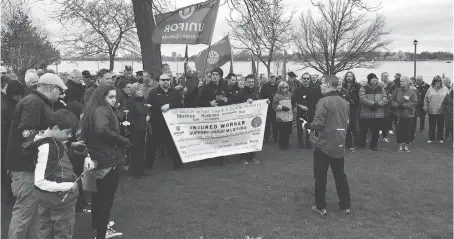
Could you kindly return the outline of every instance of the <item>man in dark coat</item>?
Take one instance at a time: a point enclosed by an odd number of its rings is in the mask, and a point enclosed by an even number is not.
[[[416,88],[421,100],[418,103],[417,107],[417,111],[419,111],[420,123],[419,129],[422,134],[425,130],[425,123],[426,113],[423,108],[424,104],[424,99],[427,92],[430,87],[430,85],[424,82],[423,78],[420,74],[416,79]]]
[[[228,87],[224,80],[222,80],[222,75],[223,73],[221,68],[215,68],[211,74],[211,81],[200,89],[198,100],[198,107],[212,107],[226,105],[228,104],[228,91],[229,93]]]
[[[272,130],[272,133],[274,142],[278,142],[278,129],[276,119],[276,113],[272,107],[272,104],[269,104],[268,107],[266,125],[265,124],[264,142],[267,144]],[[260,90],[259,97],[261,99],[267,99],[271,101],[269,102],[272,102],[277,91],[278,85],[276,81],[276,77],[273,75],[271,75],[269,81],[262,86]]]
[[[75,70],[71,72],[68,82],[66,84],[68,88],[65,93],[66,95],[65,102],[68,103],[74,101],[81,103],[83,103],[83,99],[85,91],[83,86],[82,84],[83,80],[83,76],[81,72]]]
[[[344,82],[342,86],[343,89],[346,89],[349,98],[344,97],[349,104],[350,111],[349,120],[349,126],[347,131],[346,140],[346,147],[350,152],[354,151],[353,147],[354,139],[356,142],[359,134],[358,125],[359,93],[361,86],[356,82],[356,78],[353,72],[350,71],[346,73],[344,78]]]

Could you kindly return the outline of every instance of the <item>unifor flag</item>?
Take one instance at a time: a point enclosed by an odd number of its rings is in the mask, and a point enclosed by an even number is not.
[[[220,67],[231,60],[231,47],[230,42],[228,36],[226,36],[218,42],[206,49],[199,53],[196,59],[195,65],[197,70],[202,74],[205,68],[205,72],[217,67]],[[206,67],[204,66],[206,62]]]
[[[152,38],[152,42],[160,44],[210,44],[212,37],[219,7],[219,0],[211,0],[195,4],[170,12],[156,15],[156,26]]]

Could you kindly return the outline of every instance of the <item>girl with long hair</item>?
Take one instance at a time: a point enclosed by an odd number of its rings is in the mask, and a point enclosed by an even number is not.
[[[92,226],[97,232],[97,239],[111,238],[113,236],[118,236],[122,234],[113,230],[109,224],[109,220],[110,212],[119,181],[119,172],[123,157],[123,148],[129,144],[129,139],[120,135],[119,122],[116,115],[116,91],[113,85],[103,85],[96,88],[85,109],[81,124],[83,133],[87,147],[89,153],[96,166],[92,173],[96,179],[96,187],[97,191],[92,194]]]

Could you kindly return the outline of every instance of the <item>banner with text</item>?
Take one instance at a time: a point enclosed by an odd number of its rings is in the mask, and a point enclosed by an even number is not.
[[[171,12],[155,15],[156,26],[152,38],[152,42],[160,44],[210,44],[212,38],[214,27],[216,22],[219,5],[219,0],[210,0],[195,4]]]
[[[183,163],[185,163],[222,156],[258,151],[262,150],[265,125],[268,106],[265,100],[258,100],[251,103],[245,103],[216,107],[187,108],[173,109],[163,114],[168,127],[174,141]]]

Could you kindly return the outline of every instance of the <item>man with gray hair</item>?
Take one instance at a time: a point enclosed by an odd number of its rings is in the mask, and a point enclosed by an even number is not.
[[[33,73],[27,73],[25,76],[24,80],[26,85],[25,93],[23,94],[28,95],[33,91],[37,89],[37,85],[38,83],[39,77],[37,74]]]
[[[340,208],[346,215],[350,214],[350,194],[347,179],[344,170],[344,159],[346,134],[348,123],[350,106],[337,89],[340,83],[337,77],[332,75],[328,75],[323,77],[324,82],[321,86],[321,91],[323,96],[318,102],[316,106],[315,115],[312,123],[303,122],[303,128],[319,132],[317,138],[313,132],[311,135],[311,140],[315,146],[314,155],[315,200],[316,205],[311,208],[323,217],[327,215],[325,198],[327,179],[327,171],[330,165],[331,165],[333,175],[335,180],[336,189],[340,200],[339,204]]]
[[[82,84],[83,80],[83,76],[81,72],[77,70],[73,70],[69,75],[69,79],[66,84],[68,88],[66,92],[66,103],[68,103],[74,101],[81,103],[83,103],[83,99],[85,91],[85,90]]]
[[[420,124],[419,129],[420,127],[420,133],[424,133],[425,129],[425,123],[426,113],[423,108],[424,108],[424,99],[427,92],[430,87],[430,85],[424,82],[422,75],[418,75],[416,79],[416,83],[415,85],[417,90],[417,94],[418,94],[420,98],[416,107],[416,111],[419,111],[419,115],[420,119],[419,120]]]

